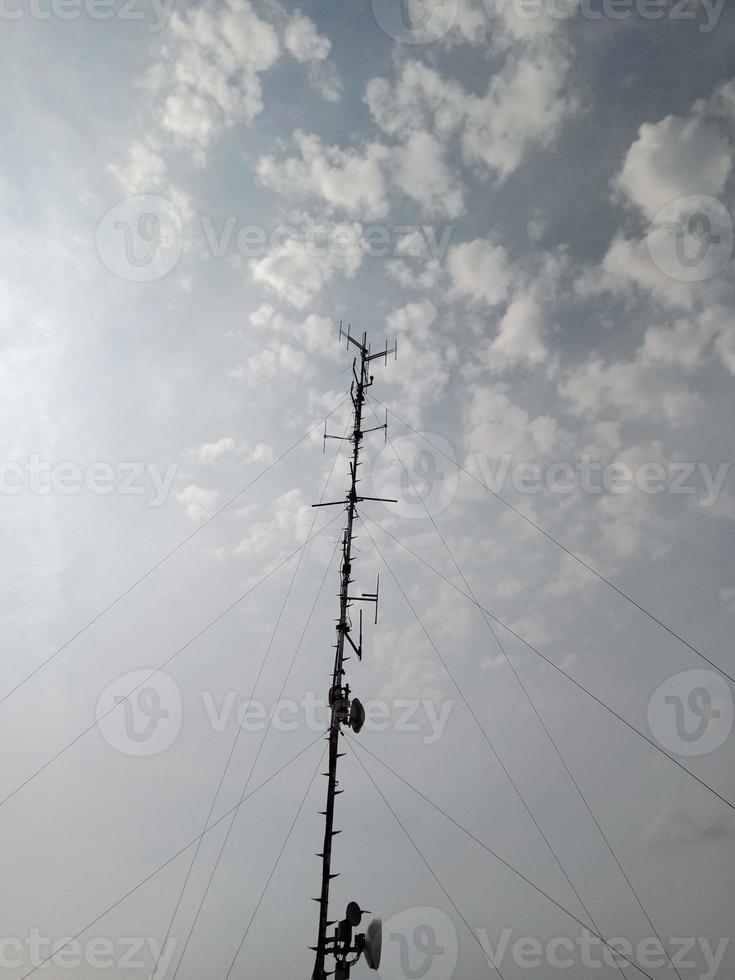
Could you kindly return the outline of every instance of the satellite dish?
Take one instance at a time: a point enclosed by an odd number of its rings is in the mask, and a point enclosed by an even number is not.
[[[352,901],[348,903],[346,910],[346,918],[352,927],[356,927],[360,924],[363,913],[359,905],[356,902]]]
[[[366,719],[366,715],[365,710],[361,702],[356,698],[351,701],[349,724],[353,731],[357,734],[361,731]]]
[[[382,949],[382,924],[381,920],[376,918],[372,920],[366,932],[364,954],[365,960],[369,968],[373,970],[378,970],[380,965]]]

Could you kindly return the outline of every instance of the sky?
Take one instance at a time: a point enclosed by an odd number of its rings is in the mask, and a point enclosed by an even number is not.
[[[337,603],[341,509],[310,506],[344,497],[348,473],[345,434],[353,354],[337,338],[340,321],[378,350],[397,342],[397,357],[376,361],[364,425],[389,428],[364,436],[361,491],[399,503],[363,502],[355,540],[355,590],[372,593],[380,573],[379,625],[366,611],[363,662],[348,662],[349,685],[369,711],[364,731],[343,741],[331,913],[353,900],[384,920],[383,979],[644,977],[729,978],[735,970],[732,918],[735,855],[733,695],[735,480],[733,469],[735,118],[735,13],[719,0],[317,0],[296,6],[265,0],[1,0],[0,5],[0,404],[0,561],[2,565],[0,872],[3,882],[0,966],[3,976],[292,978],[311,976],[325,787],[321,753]],[[638,964],[621,970],[595,933]]]

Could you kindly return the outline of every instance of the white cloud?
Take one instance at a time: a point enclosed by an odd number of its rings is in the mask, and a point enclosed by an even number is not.
[[[593,359],[566,377],[559,389],[561,395],[572,403],[572,410],[578,414],[614,411],[624,418],[664,418],[674,425],[681,425],[697,414],[701,406],[701,399],[698,394],[683,385],[673,385],[670,373],[655,364],[644,363],[639,360],[619,361],[606,364],[599,359]]]
[[[205,464],[213,462],[235,448],[236,444],[234,439],[229,437],[224,437],[214,443],[206,443],[201,446],[198,452],[198,456],[200,461]]]
[[[439,136],[447,136],[461,126],[470,97],[458,82],[444,79],[437,71],[417,61],[407,61],[403,66],[401,76],[393,86],[387,78],[375,78],[369,81],[366,87],[364,100],[377,124],[387,135],[397,135],[409,131],[432,131]]]
[[[558,437],[557,423],[555,419],[547,415],[532,418],[526,410],[512,403],[502,387],[496,386],[492,388],[480,385],[472,387],[466,409],[466,433],[465,448],[468,453],[481,454],[488,459],[498,459],[507,454],[520,460],[536,458],[540,454],[548,454],[556,446]]]
[[[235,549],[235,555],[260,555],[278,546],[282,548],[297,540],[302,542],[307,538],[312,521],[314,511],[306,501],[300,489],[293,489],[278,497],[272,504],[268,518],[264,520],[253,522]]]
[[[318,136],[297,131],[294,137],[300,156],[278,160],[271,155],[259,159],[257,172],[260,183],[281,195],[296,200],[314,200],[325,205],[332,211],[344,211],[347,216],[365,219],[383,218],[389,213],[389,192],[397,190],[418,203],[428,216],[457,217],[464,209],[463,189],[459,177],[448,168],[442,144],[431,133],[411,132],[400,146],[389,147],[375,141],[359,147],[343,149],[336,146],[325,146]]]
[[[224,0],[220,4],[209,0],[196,8],[173,12],[167,33],[167,43],[160,48],[160,60],[147,72],[146,85],[153,97],[159,122],[177,145],[189,149],[199,164],[204,164],[206,150],[224,130],[241,123],[250,124],[263,108],[260,75],[272,67],[282,53],[279,39],[274,26],[260,17],[248,0]]]
[[[130,147],[129,158],[126,166],[109,165],[108,169],[118,179],[126,194],[133,195],[152,191],[160,186],[166,174],[166,166],[164,160],[157,154],[138,140],[134,140]]]
[[[428,215],[455,218],[465,211],[463,188],[459,177],[451,172],[446,162],[444,148],[441,142],[432,134],[424,132],[415,132],[408,135],[405,142],[394,151],[393,175],[397,188],[421,205],[423,211]]]
[[[567,91],[568,59],[560,45],[547,43],[515,51],[491,77],[485,94],[479,96],[467,91],[456,81],[444,79],[437,71],[413,61],[406,62],[395,85],[383,78],[372,79],[366,87],[365,100],[378,125],[390,135],[412,132],[430,132],[444,141],[455,133],[464,160],[482,174],[502,180],[518,168],[529,149],[535,146],[546,147],[556,138],[565,119],[577,110],[577,98]]]
[[[417,423],[420,418],[420,413],[425,405],[441,397],[443,391],[449,379],[449,374],[445,356],[442,351],[420,339],[416,340],[409,338],[400,340],[399,357],[389,374],[384,376],[385,383],[399,386],[401,390],[400,396],[407,417]]]
[[[328,57],[331,47],[329,39],[319,33],[313,21],[308,17],[297,11],[290,20],[286,29],[284,39],[287,50],[298,61],[304,63],[315,61],[323,61]]]
[[[249,125],[263,110],[262,76],[276,64],[284,51],[305,67],[309,83],[325,100],[333,102],[340,98],[342,87],[336,68],[329,60],[331,41],[319,32],[311,19],[298,10],[289,16],[277,5],[264,3],[257,6],[249,0],[204,0],[201,4],[177,10],[172,14],[165,39],[158,48],[157,59],[146,74],[144,85],[152,97],[156,119],[177,145],[189,150],[198,164],[205,165],[207,150],[224,131],[240,124]]]
[[[430,329],[437,319],[437,310],[433,303],[427,299],[419,302],[411,303],[390,313],[387,318],[388,327],[392,330],[420,340],[428,340],[430,336]]]
[[[621,171],[615,181],[615,186],[636,204],[650,220],[665,206],[686,195],[721,195],[732,167],[732,148],[719,126],[697,115],[687,118],[668,116],[656,125],[644,124],[640,129],[638,139],[629,149]]]
[[[354,217],[373,218],[385,217],[388,209],[385,166],[390,154],[388,148],[374,142],[359,150],[325,146],[317,136],[297,131],[293,136],[301,156],[278,161],[272,156],[261,157],[257,169],[258,180],[265,186],[284,196],[303,200],[316,199],[324,202],[333,209],[339,209]]]
[[[654,263],[647,241],[615,236],[599,268],[584,271],[576,283],[577,293],[584,298],[603,292],[624,295],[638,291],[654,297],[664,305],[688,309],[693,306],[700,291],[697,286],[676,280],[667,275]]]
[[[530,147],[548,147],[560,132],[563,122],[577,110],[577,99],[566,91],[566,80],[570,64],[566,56],[556,47],[544,46],[533,53],[525,52],[519,57],[512,57],[491,80],[487,94],[483,98],[471,100],[462,139],[463,152],[467,162],[502,180],[517,170]]]
[[[487,349],[487,361],[491,368],[500,368],[520,363],[535,365],[542,363],[547,357],[547,349],[544,342],[544,321],[540,305],[533,296],[524,293],[517,296],[509,306],[500,324],[499,332]]]
[[[258,443],[250,450],[246,450],[246,461],[249,463],[260,463],[268,465],[274,461],[275,455],[273,448],[269,444],[263,443]]]
[[[300,11],[296,11],[288,23],[284,35],[285,46],[290,55],[299,62],[307,65],[309,82],[326,101],[338,101],[341,96],[342,85],[335,67],[327,60],[331,47],[331,41],[326,37],[319,33],[314,22]]]
[[[700,362],[706,349],[714,338],[716,331],[716,311],[709,311],[698,319],[678,319],[670,326],[652,326],[646,331],[640,353],[641,358],[644,362],[677,365],[689,368],[696,367]]]
[[[333,241],[344,241],[343,245],[323,248],[316,250],[305,241],[297,238],[288,239],[273,252],[261,260],[253,261],[250,266],[252,278],[270,289],[299,310],[305,308],[338,272],[350,277],[354,275],[362,262],[363,251],[360,245],[360,227],[353,225],[335,225],[331,228]]]
[[[448,257],[448,266],[455,292],[459,295],[468,297],[473,300],[485,302],[488,306],[495,306],[507,299],[514,280],[514,275],[505,249],[486,239],[477,239],[471,242],[459,244],[451,247]]]
[[[277,343],[248,358],[244,365],[237,369],[234,373],[237,378],[244,378],[254,383],[275,378],[281,375],[304,375],[309,369],[309,360],[304,352],[287,343]]]
[[[215,512],[220,495],[218,491],[205,489],[195,484],[193,484],[176,494],[178,500],[183,506],[188,517],[195,522],[199,522],[211,516]]]

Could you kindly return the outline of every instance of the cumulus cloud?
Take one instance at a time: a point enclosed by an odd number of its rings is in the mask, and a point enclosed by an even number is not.
[[[260,16],[248,0],[227,0],[220,4],[209,1],[195,8],[173,12],[169,27],[170,41],[160,50],[160,59],[149,71],[146,84],[156,103],[160,124],[176,144],[190,149],[201,164],[204,160],[205,151],[224,130],[240,123],[250,123],[263,109],[260,75],[272,67],[281,54],[281,47],[275,27]]]
[[[428,340],[430,336],[430,329],[437,319],[438,314],[435,305],[429,300],[424,300],[419,302],[411,303],[390,313],[387,318],[387,323],[390,329],[417,339]]]
[[[477,239],[471,242],[463,243],[451,247],[448,256],[448,267],[454,289],[457,295],[485,303],[489,306],[495,306],[507,299],[514,280],[514,275],[507,253],[503,247],[495,244],[487,239]]]
[[[289,54],[299,62],[308,66],[310,84],[328,101],[338,101],[341,95],[342,87],[336,68],[327,60],[331,47],[330,40],[318,32],[315,23],[307,16],[297,10],[290,19],[284,34],[284,43]]]
[[[686,195],[721,195],[732,168],[732,148],[720,127],[697,114],[687,118],[670,116],[655,124],[644,124],[640,129],[638,138],[629,149],[622,168],[615,181],[615,186],[651,220],[663,207]]]
[[[557,444],[558,428],[556,419],[545,414],[532,419],[528,411],[511,402],[503,386],[491,387],[476,385],[471,388],[470,395],[465,411],[466,423],[465,450],[471,454],[480,454],[489,459],[498,459],[505,455],[513,456],[520,460],[536,458],[540,454],[546,454],[552,451]]]
[[[198,456],[200,461],[205,464],[214,462],[223,455],[231,451],[235,448],[236,444],[234,439],[230,437],[224,437],[214,443],[206,443],[202,445],[198,451]]]
[[[491,367],[496,368],[521,363],[536,365],[546,360],[548,352],[544,340],[544,321],[539,304],[534,297],[528,294],[521,294],[513,300],[501,321],[498,333],[487,349],[487,361]]]
[[[288,238],[269,255],[260,260],[253,261],[250,267],[252,278],[265,286],[298,309],[304,309],[318,294],[337,272],[351,278],[362,263],[363,251],[360,245],[360,231],[357,225],[334,225],[331,230],[333,246],[316,249],[308,242],[300,238]]]
[[[376,122],[388,135],[415,131],[431,132],[443,141],[455,135],[464,161],[482,174],[502,181],[518,168],[531,147],[547,147],[557,137],[565,120],[577,110],[577,99],[568,89],[569,61],[563,47],[547,44],[513,53],[490,79],[486,93],[478,96],[465,90],[457,81],[446,79],[435,70],[413,61],[406,62],[395,85],[384,78],[373,78],[366,87],[365,100]]]
[[[301,156],[278,161],[272,155],[261,158],[257,167],[258,180],[265,186],[284,196],[304,200],[319,200],[334,210],[341,210],[351,217],[376,218],[384,217],[388,210],[385,164],[391,152],[381,144],[371,143],[360,149],[343,150],[334,146],[325,146],[317,136],[297,131],[293,137]]]
[[[166,174],[166,165],[162,157],[138,140],[134,140],[130,147],[127,164],[121,165],[110,164],[108,169],[117,178],[127,195],[134,195],[146,192],[150,192],[160,186]]]
[[[276,7],[256,6],[248,0],[206,0],[201,5],[173,12],[165,44],[161,44],[156,61],[145,75],[144,86],[151,94],[155,114],[160,125],[177,146],[186,148],[200,165],[204,165],[207,151],[223,132],[237,125],[249,125],[263,110],[262,76],[272,68],[285,52],[306,67],[310,84],[328,101],[336,101],[341,95],[341,84],[335,67],[328,59],[331,42],[319,32],[311,19],[298,11],[287,19]],[[266,15],[272,15],[277,24],[270,22]]]
[[[194,483],[175,495],[184,508],[187,515],[192,521],[199,522],[212,516],[216,509],[220,496],[219,491],[204,489]]]
[[[303,350],[298,349],[288,342],[275,344],[248,358],[246,362],[233,372],[234,376],[238,379],[245,379],[254,383],[275,378],[279,376],[298,375],[306,374],[309,370],[309,360]]]
[[[464,194],[460,179],[447,165],[444,146],[434,135],[424,132],[415,132],[410,134],[402,145],[395,149],[392,160],[393,179],[397,187],[407,196],[416,201],[426,215],[453,218],[458,216],[465,211]]]
[[[577,110],[577,100],[566,88],[569,61],[561,49],[545,47],[534,52],[511,58],[499,73],[492,77],[487,94],[483,98],[471,100],[462,139],[463,154],[468,163],[473,164],[481,171],[503,180],[516,170],[531,147],[548,147],[560,132],[563,122]]]
[[[263,519],[252,523],[235,549],[235,554],[239,556],[261,555],[277,546],[282,548],[290,545],[296,541],[305,541],[312,523],[313,510],[300,489],[293,489],[278,497],[273,503],[267,516]]]
[[[392,148],[376,142],[348,149],[324,145],[318,136],[297,131],[293,137],[300,155],[279,160],[272,156],[261,157],[257,170],[259,182],[283,196],[298,200],[317,201],[333,211],[341,211],[351,218],[376,219],[385,217],[389,210],[390,194],[397,190],[420,205],[425,214],[432,216],[457,217],[464,209],[464,195],[459,177],[447,166],[443,145],[429,133],[410,133],[402,144]]]
[[[594,358],[567,376],[560,385],[560,394],[570,402],[572,411],[577,414],[597,414],[609,411],[618,413],[622,418],[663,418],[675,425],[681,425],[692,419],[701,408],[701,398],[696,392],[683,385],[672,385],[670,374],[657,365],[646,363],[638,359],[605,363],[600,358]]]

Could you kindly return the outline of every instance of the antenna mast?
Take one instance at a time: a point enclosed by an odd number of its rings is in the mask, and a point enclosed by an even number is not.
[[[353,928],[359,925],[363,912],[355,901],[348,904],[345,918],[339,922],[332,936],[328,936],[328,929],[336,923],[328,917],[330,882],[337,875],[331,872],[333,838],[341,831],[334,829],[335,801],[342,790],[338,789],[337,772],[341,726],[345,723],[357,733],[364,723],[365,715],[362,705],[356,698],[351,698],[350,686],[345,683],[345,643],[362,660],[362,609],[360,609],[358,642],[353,641],[350,608],[353,602],[372,602],[375,606],[375,620],[377,624],[379,593],[379,577],[374,592],[351,596],[353,528],[359,501],[385,499],[358,495],[357,489],[362,439],[366,433],[383,430],[387,434],[387,414],[385,424],[367,429],[362,429],[362,414],[367,390],[373,383],[373,376],[368,373],[371,362],[382,357],[387,365],[388,355],[397,356],[397,343],[375,354],[371,353],[365,332],[360,341],[351,335],[349,326],[345,332],[340,322],[339,339],[345,338],[347,350],[352,345],[358,350],[352,364],[353,378],[350,393],[353,406],[353,427],[351,436],[333,436],[324,431],[324,446],[327,438],[352,442],[352,456],[350,462],[350,484],[345,500],[318,504],[313,506],[345,506],[347,517],[343,535],[336,650],[329,700],[331,718],[328,738],[329,748],[328,783],[326,809],[321,812],[325,819],[323,850],[317,856],[322,859],[322,879],[320,896],[314,900],[319,903],[319,920],[315,962],[312,980],[324,980],[334,971],[335,980],[348,980],[352,966],[363,954],[369,968],[377,969],[380,961],[381,929],[380,920],[373,920],[365,934],[352,935]],[[326,969],[326,956],[335,957],[335,971]]]

